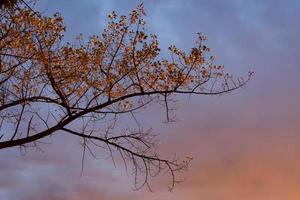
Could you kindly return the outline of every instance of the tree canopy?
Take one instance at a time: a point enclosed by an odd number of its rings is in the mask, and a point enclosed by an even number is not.
[[[124,127],[121,132],[115,130],[115,124],[120,115],[128,115],[136,122],[135,112],[140,111],[145,107],[158,103],[163,104],[165,108],[167,122],[175,120],[173,114],[176,95],[218,95],[230,92],[244,86],[250,78],[252,73],[245,79],[241,78],[236,78],[225,72],[224,67],[215,64],[213,56],[209,56],[210,48],[205,45],[206,38],[202,33],[197,34],[195,45],[189,52],[185,52],[173,45],[168,48],[169,58],[159,58],[160,51],[158,37],[154,34],[147,33],[144,20],[145,12],[142,4],[138,6],[127,16],[123,15],[119,16],[114,12],[108,15],[109,21],[107,26],[101,34],[92,36],[86,41],[80,36],[73,42],[66,42],[63,35],[66,30],[66,26],[61,15],[57,13],[50,17],[36,11],[23,1],[18,1],[12,5],[8,6],[1,5],[0,22],[0,149],[11,147],[38,147],[41,139],[61,133],[72,135],[81,139],[83,148],[83,159],[86,152],[93,154],[94,148],[102,148],[107,150],[111,157],[119,156],[133,173],[135,177],[135,184],[137,188],[145,186],[150,188],[149,179],[167,170],[171,176],[171,190],[177,181],[176,172],[185,169],[190,158],[185,161],[161,158],[157,153],[157,137],[138,123],[135,128]]]

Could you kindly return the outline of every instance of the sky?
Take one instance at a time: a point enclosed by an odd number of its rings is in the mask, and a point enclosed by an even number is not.
[[[186,180],[169,193],[165,177],[158,177],[153,184],[153,193],[144,188],[138,191],[133,191],[133,177],[125,173],[122,164],[115,167],[105,154],[99,156],[97,160],[92,158],[86,159],[84,174],[80,177],[81,163],[81,151],[78,139],[61,135],[45,139],[41,151],[30,149],[21,153],[18,148],[0,150],[0,200],[30,200],[34,199],[55,200],[78,200],[83,199],[96,200],[136,200],[140,199],[173,200],[196,200],[200,199],[217,200],[296,200],[300,199],[300,159],[300,64],[299,60],[300,44],[299,36],[300,32],[300,1],[294,0],[163,0],[144,0],[144,5],[147,15],[147,29],[149,33],[157,33],[163,57],[169,45],[173,44],[187,51],[193,46],[197,32],[201,32],[208,36],[207,44],[212,50],[212,54],[216,56],[217,63],[225,66],[226,70],[238,76],[245,76],[250,69],[255,72],[254,76],[245,88],[220,96],[206,96],[180,97],[176,114],[179,119],[177,123],[163,124],[165,114],[156,107],[140,113],[142,123],[160,134],[160,152],[167,155],[176,154],[183,157],[188,155],[194,158],[188,170],[181,175]],[[66,40],[72,41],[75,36],[82,32],[85,36],[101,33],[107,22],[107,15],[113,10],[121,14],[127,14],[143,1],[130,0],[126,1],[85,0],[63,0],[59,1],[41,0],[36,7],[46,14],[61,12],[64,17],[67,27]]]

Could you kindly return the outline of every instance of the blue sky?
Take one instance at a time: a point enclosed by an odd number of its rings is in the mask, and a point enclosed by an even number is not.
[[[253,70],[256,74],[246,87],[233,93],[214,97],[195,96],[191,98],[180,97],[179,108],[177,115],[180,121],[174,124],[163,124],[164,114],[156,107],[140,114],[143,122],[160,134],[162,154],[177,153],[182,156],[191,155],[195,158],[190,169],[184,175],[187,180],[171,193],[167,191],[167,185],[163,177],[154,180],[155,193],[151,193],[146,190],[133,191],[133,177],[126,175],[121,165],[114,169],[110,160],[106,159],[105,153],[100,155],[99,160],[87,159],[84,177],[80,177],[81,148],[77,139],[59,135],[45,140],[48,144],[43,146],[44,152],[29,150],[24,156],[16,149],[0,150],[0,199],[20,200],[45,199],[65,199],[69,200],[90,199],[112,200],[125,199],[170,199],[174,200],[185,199],[194,200],[198,199],[247,200],[295,200],[300,198],[299,186],[300,120],[300,64],[299,60],[300,44],[299,36],[300,32],[300,2],[296,0],[254,0],[250,1],[238,0],[152,0],[144,1],[64,0],[58,1],[40,0],[36,8],[47,14],[61,11],[67,26],[66,40],[72,41],[76,34],[82,33],[87,37],[101,32],[107,21],[107,14],[113,10],[121,14],[127,14],[137,5],[143,1],[145,7],[148,32],[157,34],[162,48],[162,56],[168,56],[165,50],[172,43],[185,50],[189,50],[193,45],[198,31],[208,35],[207,45],[212,48],[212,54],[216,56],[218,63],[224,65],[228,71],[239,76],[247,75],[248,70]]]

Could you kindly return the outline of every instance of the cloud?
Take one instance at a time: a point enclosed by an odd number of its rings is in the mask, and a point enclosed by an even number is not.
[[[46,140],[52,143],[43,146],[45,153],[31,150],[23,157],[17,149],[0,151],[0,199],[20,200],[39,199],[69,200],[90,199],[112,200],[125,199],[149,199],[179,200],[183,199],[262,200],[297,200],[300,196],[298,187],[300,178],[298,156],[300,152],[299,146],[299,107],[300,93],[298,88],[300,77],[298,54],[300,46],[298,37],[300,33],[299,14],[300,2],[291,0],[287,1],[272,0],[260,1],[222,1],[212,0],[162,1],[145,1],[149,32],[158,33],[163,49],[172,43],[187,50],[193,45],[195,33],[202,32],[208,35],[208,46],[212,47],[213,54],[217,55],[218,62],[225,65],[230,72],[241,75],[254,68],[256,75],[246,88],[221,97],[206,97],[180,98],[180,108],[177,113],[180,120],[177,124],[160,124],[163,119],[161,110],[156,108],[141,115],[146,125],[153,126],[155,132],[161,133],[161,151],[163,156],[172,156],[175,152],[182,157],[189,155],[194,157],[191,167],[183,176],[187,179],[171,193],[167,192],[167,179],[163,177],[154,180],[155,194],[143,191],[132,192],[132,177],[126,176],[120,165],[116,170],[110,161],[103,158],[99,160],[87,159],[84,177],[79,178],[81,163],[81,151],[78,140],[58,135]],[[48,13],[60,10],[64,16],[70,31],[67,36],[71,39],[75,34],[82,32],[86,35],[94,34],[102,29],[108,11],[116,10],[125,15],[141,1],[94,1],[68,1],[41,1],[41,7]]]

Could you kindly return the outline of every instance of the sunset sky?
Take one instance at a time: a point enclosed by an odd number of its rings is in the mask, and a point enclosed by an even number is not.
[[[78,200],[82,199],[95,200],[200,200],[300,200],[300,194],[300,38],[300,1],[296,0],[149,0],[142,1],[130,0],[62,0],[58,1],[40,0],[35,8],[48,15],[58,11],[63,14],[67,27],[66,40],[71,41],[80,33],[87,37],[91,35],[101,33],[107,22],[107,15],[113,10],[120,14],[127,14],[143,1],[147,15],[146,19],[148,32],[157,34],[161,49],[161,56],[168,57],[167,50],[168,46],[173,44],[187,51],[193,46],[198,31],[208,36],[207,44],[212,50],[211,54],[215,56],[217,64],[224,65],[227,71],[238,76],[246,76],[249,70],[255,71],[254,76],[245,88],[220,96],[179,96],[177,115],[178,123],[164,124],[165,114],[159,105],[139,113],[142,124],[160,135],[160,151],[162,155],[172,157],[175,153],[182,158],[190,155],[194,158],[189,169],[180,175],[186,180],[175,187],[172,193],[168,191],[168,180],[166,176],[160,176],[153,180],[153,194],[145,188],[138,191],[133,190],[134,183],[132,175],[127,175],[122,164],[115,167],[106,154],[99,155],[99,159],[87,158],[85,164],[84,176],[80,177],[82,150],[78,138],[68,137],[59,134],[42,140],[48,144],[42,145],[43,152],[33,149],[20,153],[18,148],[0,150],[0,200]]]

